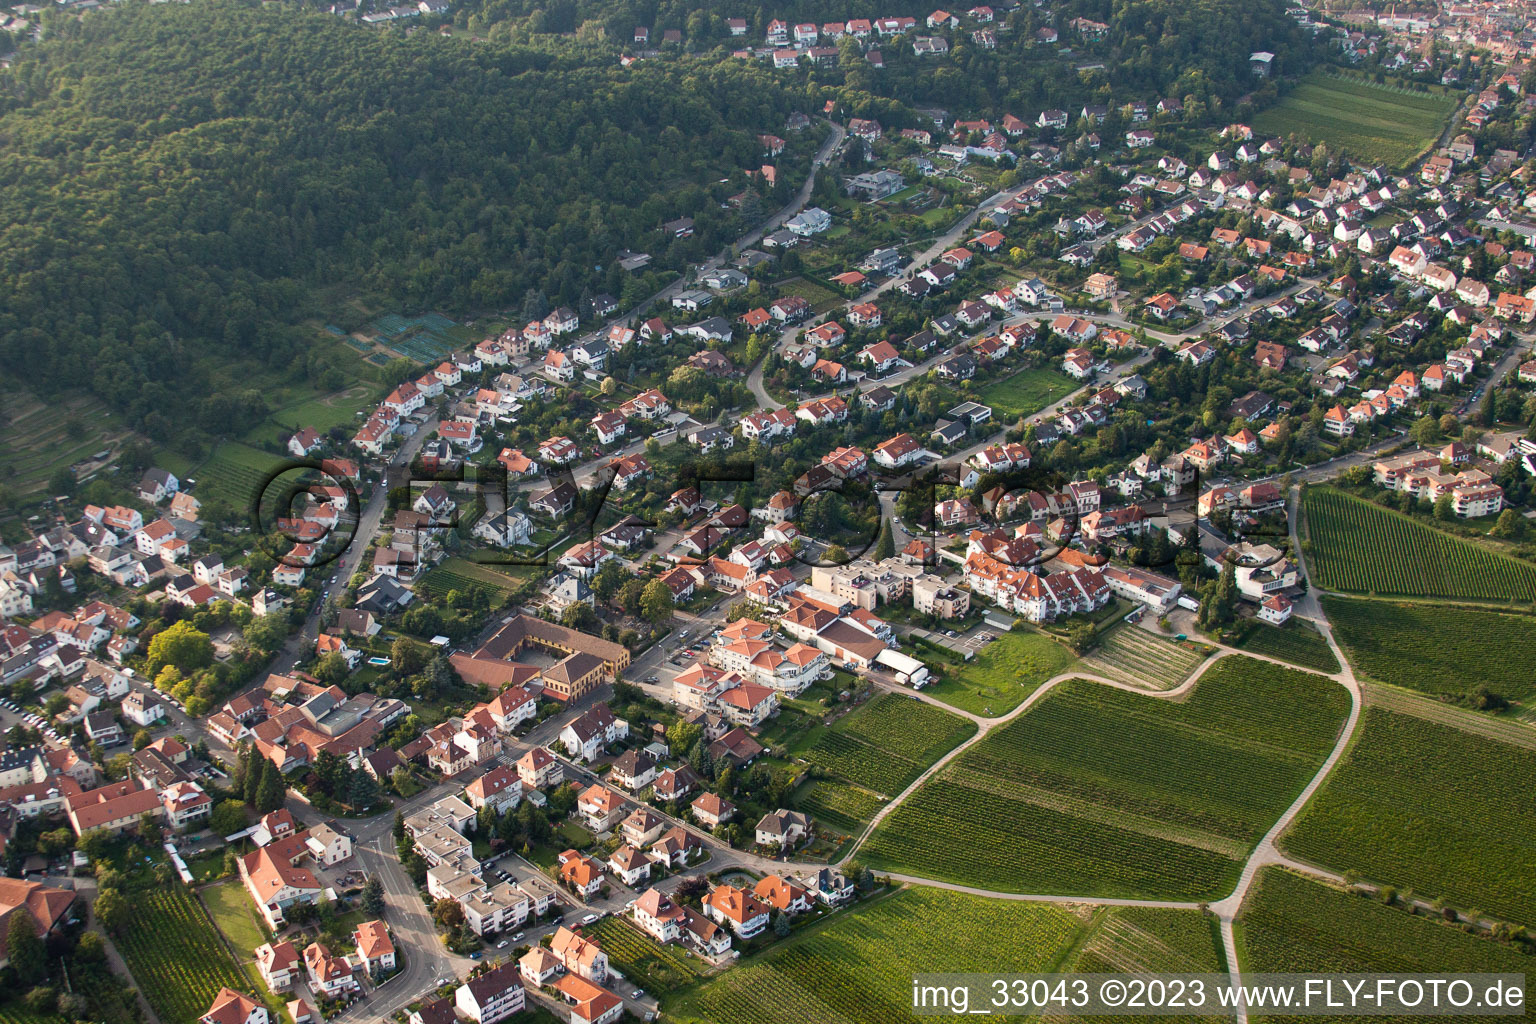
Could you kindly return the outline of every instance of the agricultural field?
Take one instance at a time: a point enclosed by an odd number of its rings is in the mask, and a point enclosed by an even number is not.
[[[868,704],[844,716],[798,753],[820,769],[873,792],[892,796],[902,791],[932,763],[975,732],[975,724],[912,698],[886,693],[871,700]]]
[[[846,835],[858,835],[885,802],[878,794],[839,782],[813,780],[802,787],[793,798],[794,808],[809,814],[832,829]]]
[[[1244,637],[1235,645],[1243,650],[1279,659],[1306,668],[1334,674],[1340,670],[1338,661],[1328,644],[1316,627],[1302,619],[1292,618],[1279,627],[1255,622]]]
[[[625,975],[628,983],[659,993],[680,987],[692,981],[702,974],[706,963],[677,945],[664,945],[657,942],[620,917],[609,916],[584,929],[583,933],[597,941],[614,966]]]
[[[1339,641],[1355,670],[1380,682],[1439,696],[1459,696],[1481,687],[1508,700],[1527,701],[1536,696],[1536,679],[1531,670],[1536,663],[1536,617],[1459,606],[1408,604],[1324,597],[1322,603]]]
[[[774,287],[778,297],[799,296],[811,304],[813,314],[821,314],[841,305],[844,301],[842,296],[828,287],[801,277],[795,277],[779,283]]]
[[[1279,843],[1290,855],[1341,871],[1356,870],[1364,879],[1412,890],[1425,899],[1442,899],[1463,909],[1473,908],[1522,923],[1536,920],[1536,820],[1531,813],[1531,780],[1536,778],[1536,751],[1507,744],[1408,715],[1368,706],[1354,744]]]
[[[1160,691],[1176,688],[1206,659],[1207,653],[1156,635],[1148,630],[1128,624],[1122,624],[1102,637],[1098,647],[1082,658],[1081,667],[1084,671],[1135,686]]]
[[[454,590],[478,590],[495,591],[505,595],[519,588],[519,581],[504,573],[461,557],[454,556],[448,558],[425,574],[418,583],[416,589],[439,599]]]
[[[218,446],[207,460],[195,471],[193,492],[202,501],[221,501],[243,515],[253,510],[261,488],[273,471],[284,464],[285,458],[236,442],[226,442]]]
[[[1443,973],[1448,972],[1530,973],[1530,959],[1510,946],[1464,932],[1428,917],[1409,914],[1405,909],[1349,893],[1338,887],[1276,867],[1261,870],[1239,914],[1238,951],[1245,972],[1405,972]],[[1307,1019],[1266,1016],[1253,1019],[1271,1021]],[[1333,1018],[1360,1021],[1382,1018]],[[1528,980],[1527,1001],[1533,987]]]
[[[940,664],[943,678],[927,687],[926,693],[961,710],[989,716],[1000,716],[1018,705],[1041,683],[1070,669],[1077,660],[1068,648],[1043,632],[1026,629],[1005,633],[979,650],[973,660],[962,665]]]
[[[1073,968],[1076,973],[1192,973],[1224,970],[1219,934],[1213,920],[1196,911],[1148,907],[1117,907],[1105,912],[1092,936],[1081,947]]]
[[[911,1011],[912,974],[917,971],[966,972],[1037,972],[1055,968],[1080,930],[1075,916],[1066,910],[1051,905],[989,900],[935,889],[910,888],[814,925],[665,1003],[666,1016],[683,1024],[783,1024],[787,1021],[845,1024],[917,1022]]]
[[[1512,559],[1443,533],[1410,518],[1330,488],[1312,486],[1303,491],[1308,540],[1303,545],[1314,584],[1323,589],[1388,596],[1437,597],[1506,603],[1536,601],[1536,566]]]
[[[37,1013],[27,1008],[20,998],[21,994],[17,993],[17,999],[0,1007],[0,1024],[65,1024],[64,1018],[56,1013]]]
[[[1297,134],[1314,143],[1325,143],[1332,152],[1341,150],[1368,163],[1381,162],[1400,169],[1434,143],[1458,104],[1454,97],[1314,73],[1290,91],[1274,106],[1256,115],[1251,124],[1256,135],[1289,137]]]
[[[1081,946],[1070,970],[1077,974],[1108,973],[1124,974],[1209,973],[1226,970],[1215,920],[1196,911],[1143,907],[1118,907],[1100,912],[1095,919],[1096,927]],[[1084,1015],[1072,1017],[1074,1024],[1108,1024],[1121,1018]],[[1160,1020],[1199,1022],[1226,1020],[1231,1018],[1171,1015]]]
[[[1054,369],[1026,369],[1009,377],[989,383],[978,389],[978,399],[993,408],[998,419],[1010,422],[1020,417],[1032,414],[1071,394],[1082,385]]]
[[[0,419],[0,449],[5,455],[0,461],[0,480],[20,496],[45,497],[50,476],[59,469],[67,469],[103,450],[115,451],[132,436],[117,416],[98,400],[86,395],[75,395],[46,403],[8,381],[6,409]]]
[[[1347,692],[1323,677],[1234,655],[1213,666],[1185,699],[1160,699],[1078,679],[1064,682],[1023,715],[961,754],[889,815],[858,854],[869,866],[998,890],[1148,898],[1207,899],[1229,891],[1248,852],[1305,785],[1334,743],[1348,707]]]
[[[149,888],[133,894],[134,913],[115,941],[138,986],[163,1024],[194,1024],[206,1010],[221,986],[245,991],[252,984],[232,958],[226,944],[189,890],[177,882],[165,887]]]

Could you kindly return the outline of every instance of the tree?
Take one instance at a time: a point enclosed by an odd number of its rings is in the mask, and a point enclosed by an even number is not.
[[[895,552],[894,537],[892,525],[887,519],[882,518],[882,527],[876,546],[874,558],[877,562],[894,556]]]
[[[254,806],[257,802],[264,774],[271,764],[266,757],[257,752],[247,749],[246,767],[241,780],[240,794],[247,805]]]
[[[93,907],[98,922],[105,930],[115,933],[128,918],[131,908],[116,888],[104,888],[99,891]]]
[[[1494,525],[1490,530],[1490,535],[1504,539],[1518,539],[1524,535],[1524,523],[1520,516],[1512,508],[1505,508],[1500,514]]]
[[[1068,628],[1068,645],[1072,651],[1080,656],[1085,654],[1097,645],[1098,639],[1096,626],[1091,622],[1074,622]]]
[[[573,629],[586,630],[596,625],[598,620],[594,609],[588,604],[582,601],[577,601],[563,611],[560,618],[561,624]]]
[[[599,600],[609,604],[614,597],[632,577],[630,571],[624,563],[618,559],[609,559],[602,563],[592,580],[592,590]]]
[[[653,624],[660,624],[670,620],[674,610],[673,596],[669,587],[659,579],[655,579],[645,586],[640,598],[640,612],[642,617]]]
[[[383,884],[377,876],[370,876],[369,880],[365,883],[361,897],[361,907],[365,915],[371,918],[378,918],[383,912],[385,904]]]
[[[1224,561],[1218,580],[1202,589],[1198,621],[1201,628],[1214,631],[1230,625],[1235,621],[1238,593],[1235,578],[1235,562],[1229,560]]]
[[[426,663],[426,651],[420,643],[408,637],[400,636],[391,645],[391,663],[396,672],[407,675],[420,671]]]
[[[403,812],[396,811],[392,828],[392,833],[397,842],[405,838],[407,833]]]
[[[330,685],[339,683],[346,678],[350,670],[345,656],[338,652],[332,652],[319,659],[312,672],[316,679],[325,684]]]
[[[30,912],[11,913],[7,934],[10,969],[14,972],[19,983],[23,985],[30,985],[42,980],[47,972],[47,954],[43,943],[37,932],[37,923]]]
[[[133,750],[138,751],[143,749],[153,742],[153,735],[148,728],[141,728],[134,733],[133,740]]]
[[[1441,429],[1439,423],[1434,417],[1426,415],[1416,420],[1410,429],[1410,434],[1416,443],[1425,448],[1432,448],[1442,443],[1444,439],[1444,433]]]
[[[1452,521],[1456,518],[1453,497],[1450,492],[1446,492],[1436,499],[1433,506],[1435,517],[1443,521]]]
[[[211,662],[213,651],[211,640],[207,634],[195,628],[187,620],[182,620],[157,633],[149,642],[147,654],[147,671],[157,674],[163,666],[174,666],[184,674],[206,667]]]
[[[690,750],[702,735],[702,725],[680,719],[667,729],[667,737],[669,746],[673,751],[680,752]]]
[[[773,922],[773,928],[776,935],[780,938],[788,937],[791,931],[791,926],[788,917],[781,912],[775,915]]]
[[[210,817],[210,827],[215,834],[223,836],[230,835],[245,828],[248,822],[247,805],[244,801],[230,799],[220,801],[214,808]]]
[[[276,765],[266,762],[254,804],[255,810],[261,814],[269,813],[282,807],[286,796],[287,785]]]
[[[366,771],[361,769],[352,771],[345,797],[346,802],[356,811],[365,811],[371,809],[383,796],[377,781]]]
[[[464,911],[457,901],[445,898],[436,901],[433,908],[433,921],[446,932],[455,932],[461,928],[465,921]]]
[[[106,956],[106,950],[104,941],[101,935],[95,932],[84,932],[79,938],[74,953],[74,958],[78,961],[90,964],[104,963]]]

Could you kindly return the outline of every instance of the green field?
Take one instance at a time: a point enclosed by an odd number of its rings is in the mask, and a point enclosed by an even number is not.
[[[359,422],[357,413],[372,404],[371,400],[379,391],[371,385],[356,384],[335,393],[311,398],[272,412],[267,421],[250,431],[244,438],[250,442],[285,442],[290,435],[300,428],[308,426],[324,436],[333,427],[345,427],[349,435],[354,432]]]
[[[778,297],[800,296],[811,304],[813,314],[822,314],[842,305],[844,301],[843,297],[828,287],[801,277],[795,277],[779,283],[775,287]]]
[[[1215,919],[1197,911],[1142,907],[1120,907],[1102,911],[1096,917],[1094,929],[1081,946],[1070,970],[1077,974],[1107,973],[1124,974],[1209,973],[1226,970]],[[1075,1024],[1109,1024],[1124,1018],[1092,1015],[1075,1015],[1069,1019]],[[1158,1017],[1162,1021],[1217,1021],[1231,1018],[1171,1015]]]
[[[980,387],[977,393],[979,401],[992,407],[998,418],[1010,421],[1036,412],[1069,395],[1080,387],[1080,383],[1053,369],[1026,369],[1006,378],[992,382]]]
[[[1127,897],[1205,899],[1229,892],[1247,853],[1304,786],[1333,744],[1349,703],[1344,689],[1319,676],[1234,655],[1213,666],[1183,700],[1160,699],[1081,680],[1067,680],[1025,714],[964,752],[884,819],[858,856],[874,867],[999,890]]]
[[[943,679],[927,687],[927,693],[957,708],[977,714],[999,716],[1017,706],[1041,683],[1068,670],[1075,662],[1075,656],[1062,644],[1043,632],[1027,629],[1000,634],[997,639],[981,648],[972,661],[962,665],[942,664]]]
[[[678,945],[662,945],[619,916],[608,916],[582,929],[583,934],[597,941],[613,965],[625,975],[628,983],[659,993],[679,987],[696,979],[706,966],[704,962]]]
[[[215,923],[236,950],[248,951],[268,941],[268,936],[259,922],[243,884],[236,879],[200,889],[199,894]]]
[[[228,948],[203,909],[185,886],[174,882],[168,886],[133,893],[134,912],[115,941],[138,986],[164,1024],[193,1024],[208,1008],[219,989],[225,986],[244,991],[252,984],[231,957]]]
[[[224,502],[242,514],[253,511],[256,500],[260,495],[259,489],[274,470],[284,464],[284,458],[237,442],[226,442],[217,447],[207,461],[196,470],[194,492],[201,501],[215,500]]]
[[[1196,911],[1147,907],[1116,907],[1105,913],[1094,934],[1081,948],[1073,970],[1078,973],[1164,973],[1220,971],[1225,967],[1215,920]]]
[[[1252,128],[1259,135],[1289,137],[1295,134],[1366,161],[1403,167],[1433,144],[1458,105],[1456,98],[1313,73],[1289,92],[1275,105],[1253,117]]]
[[[1097,647],[1082,659],[1081,667],[1085,671],[1128,684],[1159,691],[1173,689],[1182,683],[1207,657],[1206,653],[1158,636],[1145,629],[1127,624],[1123,624],[1104,635]]]
[[[507,574],[458,556],[448,558],[422,576],[417,585],[416,590],[441,598],[454,590],[483,590],[503,594],[510,593],[518,588],[520,582]],[[533,567],[507,567],[509,568],[533,569]]]
[[[1314,583],[1322,589],[1393,596],[1434,597],[1499,602],[1536,601],[1536,566],[1500,555],[1438,531],[1397,512],[1388,510],[1330,488],[1311,486],[1303,491],[1308,540],[1304,544]]]
[[[1532,977],[1529,958],[1510,946],[1458,930],[1426,916],[1410,915],[1406,910],[1345,892],[1341,889],[1273,866],[1262,869],[1239,914],[1238,953],[1244,971],[1286,973],[1423,972],[1436,974],[1454,972],[1522,973]],[[1356,1021],[1386,1019],[1364,1016],[1330,1019]],[[1255,1017],[1267,1021],[1316,1018]]]
[[[887,693],[876,697],[814,737],[798,754],[824,771],[873,792],[893,796],[903,790],[931,764],[976,731],[974,723],[908,697]]]
[[[1443,899],[1463,909],[1471,907],[1522,923],[1536,920],[1536,816],[1532,812],[1532,780],[1536,778],[1536,751],[1509,745],[1404,714],[1368,707],[1350,751],[1280,841],[1285,850],[1302,859],[1342,871],[1354,869],[1368,880],[1413,890],[1426,899]]]
[[[1480,686],[1507,699],[1525,701],[1536,695],[1536,617],[1464,607],[1426,604],[1408,604],[1325,597],[1322,603],[1339,641],[1355,670],[1380,682],[1436,695],[1462,695]]]
[[[814,780],[804,785],[794,796],[794,808],[810,814],[831,829],[847,835],[858,835],[886,801],[879,795],[838,781]]]
[[[664,1009],[669,1019],[696,1024],[785,1024],[794,1020],[822,1024],[894,1024],[919,1021],[911,1012],[913,972],[1047,972],[1057,965],[1079,929],[1072,913],[1050,905],[990,900],[933,889],[911,888],[817,924],[666,1002]]]
[[[1329,673],[1339,672],[1340,664],[1320,632],[1309,622],[1294,617],[1279,627],[1256,622],[1236,645],[1246,651],[1279,659],[1307,668]]]
[[[132,437],[118,416],[97,399],[81,393],[44,402],[26,390],[20,382],[6,380],[7,404],[0,422],[0,478],[19,495],[44,497],[51,474],[60,469],[68,468],[106,448],[114,450]]]

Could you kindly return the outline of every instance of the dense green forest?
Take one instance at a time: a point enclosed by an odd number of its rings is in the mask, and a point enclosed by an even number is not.
[[[1234,100],[1256,88],[1247,59],[1256,48],[1277,53],[1279,73],[1301,72],[1311,61],[1309,34],[1283,13],[1285,4],[1274,0],[1236,3],[1229,0],[1063,0],[1044,10],[1026,3],[995,26],[996,50],[977,47],[966,29],[953,33],[951,56],[941,61],[918,57],[900,40],[881,46],[886,68],[877,72],[846,44],[837,71],[812,70],[812,79],[917,105],[936,105],[976,115],[1037,114],[1041,109],[1123,98],[1192,97],[1209,107]],[[934,7],[872,0],[756,0],[749,4],[695,0],[470,0],[455,10],[454,21],[475,31],[529,40],[542,33],[570,33],[630,49],[635,26],[650,27],[654,46],[667,28],[681,31],[686,47],[699,52],[713,46],[761,45],[771,20],[816,23],[893,15],[913,16],[921,22]],[[1036,44],[1036,29],[1053,25],[1073,54],[1065,63],[1054,48]],[[1086,36],[1071,27],[1079,17],[1108,26],[1103,34]],[[749,23],[745,37],[729,37],[727,18],[741,17]],[[1101,63],[1102,69],[1081,73],[1063,68]],[[949,9],[960,14],[970,4]]]
[[[734,10],[693,0],[560,0],[535,9],[531,0],[472,0],[453,15],[477,36],[359,24],[302,7],[229,0],[153,5],[133,0],[86,15],[48,14],[43,42],[27,44],[0,83],[0,368],[45,394],[92,391],[157,441],[189,431],[222,435],[261,416],[264,376],[322,373],[311,318],[326,318],[318,291],[341,289],[400,311],[535,312],[600,291],[632,295],[640,283],[621,274],[613,257],[621,247],[650,251],[658,268],[678,269],[717,250],[804,180],[806,146],[786,155],[776,186],[759,195],[745,173],[763,160],[756,136],[834,96],[846,114],[878,117],[893,127],[922,123],[913,107],[941,104],[959,116],[1035,115],[1043,107],[1180,95],[1200,112],[1224,108],[1257,85],[1246,70],[1249,49],[1273,49],[1293,71],[1308,60],[1308,46],[1277,0],[1066,0],[1055,13],[1060,26],[1079,15],[1108,21],[1102,40],[1064,39],[1101,67],[1076,72],[1055,48],[1029,45],[1041,12],[1021,7],[995,52],[974,47],[963,31],[944,62],[921,62],[897,42],[877,72],[847,39],[838,63],[788,72],[730,57],[723,17],[748,16],[757,30],[771,17],[826,18],[893,12],[813,0]],[[677,20],[703,37],[690,54],[621,67],[617,59],[637,23]],[[247,390],[208,386],[210,366],[244,366]],[[668,218],[693,216],[695,236],[677,241],[658,230]],[[750,187],[755,191],[738,213],[721,201]]]
[[[182,392],[189,361],[210,350],[284,368],[301,355],[313,334],[292,326],[310,284],[343,281],[411,308],[518,308],[533,291],[572,304],[619,248],[629,245],[681,260],[716,248],[735,227],[709,189],[730,172],[762,162],[754,131],[780,126],[794,105],[766,68],[740,63],[596,67],[553,51],[371,30],[329,16],[211,1],[190,5],[135,5],[56,23],[0,83],[0,356],[6,369],[44,388],[93,390],[155,435],[166,435],[169,417],[193,413],[209,431],[225,430],[248,413],[233,403]],[[681,213],[696,217],[697,234],[669,255],[658,226]]]

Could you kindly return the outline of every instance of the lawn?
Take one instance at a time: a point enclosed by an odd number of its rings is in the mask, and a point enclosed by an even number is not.
[[[626,919],[607,917],[582,930],[585,935],[596,940],[611,962],[626,978],[625,987],[635,986],[659,993],[680,987],[698,978],[706,966],[704,962],[678,945],[663,945],[643,933]]]
[[[1536,678],[1531,671],[1536,662],[1536,617],[1464,607],[1323,597],[1323,605],[1339,641],[1356,670],[1380,682],[1439,696],[1458,696],[1482,687],[1509,700],[1524,701],[1536,696]]]
[[[980,401],[992,407],[999,418],[1008,421],[1032,414],[1071,394],[1081,385],[1058,371],[1048,369],[1025,369],[1009,377],[988,383],[978,389],[977,396]]]
[[[358,422],[357,413],[371,404],[379,389],[367,384],[356,384],[335,393],[309,398],[271,413],[267,420],[250,431],[244,438],[249,442],[283,442],[297,429],[308,426],[324,436],[333,427],[346,427],[349,435],[354,432]]]
[[[163,1024],[193,1024],[205,1013],[219,989],[226,986],[244,991],[252,984],[240,969],[203,908],[186,887],[174,881],[166,886],[132,893],[133,913],[115,941],[137,984]]]
[[[236,879],[203,888],[199,893],[215,923],[236,950],[251,950],[268,941],[268,936],[258,921],[243,884]]]
[[[1104,635],[1097,647],[1081,660],[1081,668],[1086,671],[1132,685],[1160,691],[1176,688],[1206,659],[1207,651],[1160,637],[1145,629],[1129,624],[1122,624]]]
[[[797,753],[822,771],[872,792],[892,797],[902,791],[926,768],[977,730],[972,722],[906,696],[887,693],[876,697],[820,732]]]
[[[1324,589],[1386,596],[1437,597],[1497,602],[1536,601],[1536,567],[1485,549],[1436,530],[1409,517],[1330,488],[1311,486],[1303,491],[1308,540],[1302,544],[1316,585]]]
[[[1206,899],[1228,893],[1247,854],[1311,777],[1334,742],[1348,706],[1346,691],[1320,676],[1236,656],[1217,663],[1183,700],[1160,699],[1078,679],[1061,684],[1023,715],[964,752],[888,816],[858,855],[872,866],[997,890],[1121,897]]]
[[[1289,137],[1296,134],[1337,151],[1341,150],[1368,163],[1379,162],[1402,168],[1433,144],[1458,104],[1454,97],[1372,84],[1364,81],[1313,72],[1275,105],[1253,117],[1252,126],[1256,135]]]
[[[1046,634],[1031,628],[1002,634],[994,641],[981,648],[973,660],[963,665],[942,664],[943,679],[927,688],[929,694],[959,709],[978,714],[999,716],[1021,703],[1040,683],[1069,669],[1077,660],[1066,647]]]
[[[1320,632],[1309,622],[1294,617],[1278,627],[1255,621],[1236,645],[1243,650],[1279,659],[1307,668],[1330,673],[1341,670],[1337,659]]]
[[[1281,840],[1284,849],[1297,857],[1342,871],[1354,869],[1365,879],[1412,889],[1426,899],[1444,899],[1462,908],[1472,907],[1523,923],[1536,920],[1536,816],[1532,815],[1531,784],[1536,777],[1536,751],[1506,744],[1406,714],[1368,707],[1350,751]]]
[[[667,1018],[686,1024],[782,1024],[791,1020],[822,1024],[895,1024],[918,1021],[911,1011],[913,973],[920,972],[1037,972],[1055,969],[1080,931],[1077,919],[1067,910],[1050,905],[990,900],[928,888],[909,888],[811,927],[664,1003]]]
[[[1262,869],[1240,912],[1238,954],[1245,972],[1326,973],[1380,972],[1437,974],[1454,972],[1521,973],[1536,979],[1530,970],[1530,959],[1510,946],[1461,931],[1428,917],[1409,914],[1406,910],[1352,894],[1334,886],[1273,866]],[[1337,1020],[1383,1019],[1362,1017],[1333,1018]],[[1264,1016],[1262,1020],[1305,1019]],[[1528,981],[1527,1002],[1532,992]]]

